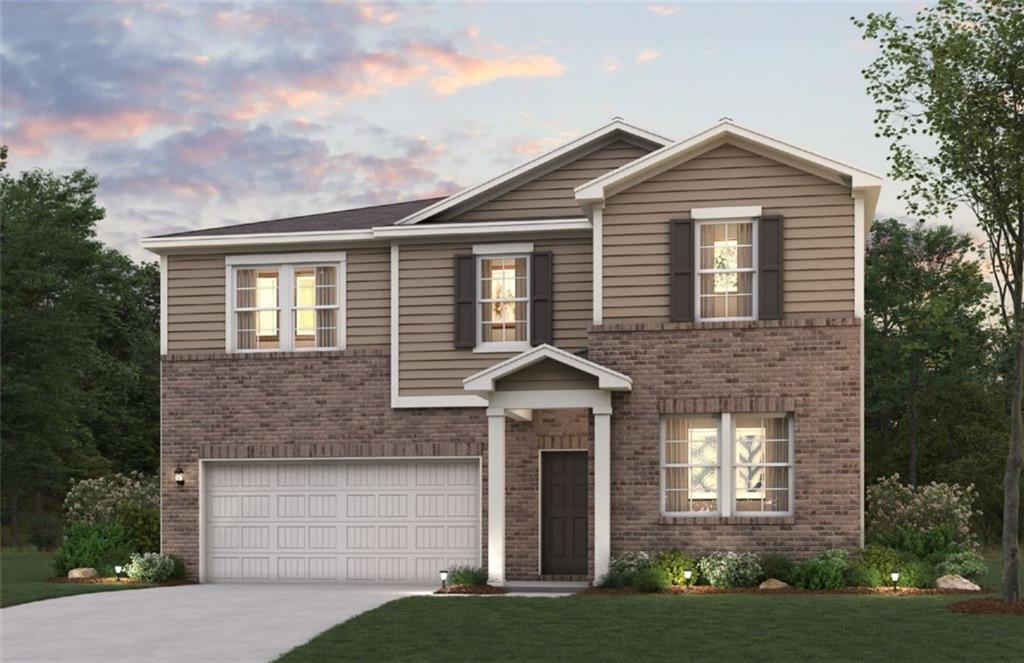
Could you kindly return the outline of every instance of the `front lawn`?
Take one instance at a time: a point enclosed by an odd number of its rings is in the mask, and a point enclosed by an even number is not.
[[[53,574],[51,566],[52,554],[31,549],[12,549],[0,549],[0,608],[46,599],[94,592],[151,587],[153,585],[123,583],[119,584],[63,584],[46,582]]]

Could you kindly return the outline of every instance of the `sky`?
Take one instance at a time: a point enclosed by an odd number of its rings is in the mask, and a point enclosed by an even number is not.
[[[618,117],[672,139],[687,138],[727,115],[740,124],[884,176],[886,145],[874,137],[873,108],[860,73],[877,52],[861,40],[849,17],[887,10],[910,19],[922,3],[621,3],[593,4],[181,3],[23,3],[6,0],[0,7],[0,125],[12,172],[41,167],[63,174],[84,166],[100,177],[99,200],[108,213],[97,229],[100,239],[138,259],[154,259],[138,242],[149,235],[449,194],[490,178]],[[877,214],[903,216],[898,184],[886,183]]]

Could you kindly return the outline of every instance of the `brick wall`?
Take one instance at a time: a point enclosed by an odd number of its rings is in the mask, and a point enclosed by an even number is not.
[[[594,327],[589,338],[589,359],[629,375],[635,384],[632,393],[614,395],[611,423],[611,463],[612,553],[677,547],[697,553],[721,550],[776,551],[803,558],[834,546],[853,548],[859,544],[861,480],[859,415],[860,401],[860,321],[842,320],[788,320],[779,322],[625,325]],[[795,424],[794,516],[780,520],[746,518],[716,519],[664,519],[660,514],[660,417],[665,414],[719,413],[724,412],[793,412]]]

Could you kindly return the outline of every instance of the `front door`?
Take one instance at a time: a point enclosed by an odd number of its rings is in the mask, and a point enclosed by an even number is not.
[[[576,575],[586,575],[588,570],[588,511],[587,504],[588,482],[588,460],[586,451],[554,451],[542,453],[541,484],[542,491],[541,530],[542,545],[541,574]]]

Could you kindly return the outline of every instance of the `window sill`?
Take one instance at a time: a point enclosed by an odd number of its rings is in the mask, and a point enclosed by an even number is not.
[[[517,353],[529,350],[532,346],[527,342],[521,343],[480,344],[473,348],[472,353],[508,353],[512,352]]]
[[[762,525],[795,525],[795,516],[791,515],[732,516],[726,517],[718,515],[702,515],[696,514],[681,516],[659,516],[659,524],[664,525],[714,525],[737,526]]]

